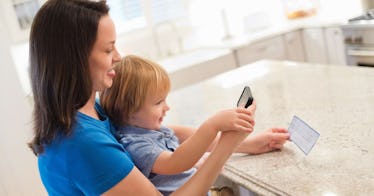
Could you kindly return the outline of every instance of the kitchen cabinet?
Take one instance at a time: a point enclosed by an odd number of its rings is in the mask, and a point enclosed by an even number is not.
[[[328,63],[331,64],[345,65],[347,64],[345,56],[345,48],[342,31],[340,27],[328,27],[326,28],[325,29],[325,35],[326,43],[328,58]]]
[[[237,59],[237,63],[241,66],[250,63],[263,59],[282,60],[286,59],[285,49],[283,41],[282,36],[274,36],[274,37],[247,44],[247,45],[238,48],[234,51],[236,54]]]
[[[282,35],[274,35],[261,40],[252,42],[243,46],[237,48],[233,51],[236,53],[237,61],[240,66],[262,59],[288,60],[292,61],[316,63],[346,65],[345,52],[345,48],[341,29],[337,26],[329,26],[327,27],[310,27],[298,29],[286,32]]]
[[[300,30],[296,30],[287,33],[283,35],[283,39],[285,47],[286,57],[287,60],[296,61],[302,62],[305,61],[304,47],[303,45],[301,32]]]
[[[306,28],[302,30],[303,44],[304,42],[305,51],[306,61],[312,63],[319,63],[328,64],[327,47],[326,49],[325,40],[324,29],[322,28]]]
[[[302,34],[304,43],[306,60],[308,62],[314,63],[333,64],[346,65],[345,53],[345,49],[342,32],[340,28],[336,26],[329,26],[331,27],[307,28],[303,29]]]

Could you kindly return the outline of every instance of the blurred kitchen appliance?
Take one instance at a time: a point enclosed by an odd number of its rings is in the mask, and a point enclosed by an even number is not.
[[[353,65],[374,67],[374,9],[368,11],[362,15],[349,19],[348,24],[342,25],[342,29],[344,38],[346,55],[347,63],[349,65]]]

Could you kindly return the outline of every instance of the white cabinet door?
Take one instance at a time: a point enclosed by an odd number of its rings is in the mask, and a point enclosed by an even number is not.
[[[296,31],[290,32],[283,35],[284,44],[285,46],[286,58],[287,60],[296,61],[305,61],[304,48],[302,40],[302,38],[300,30],[298,30]]]
[[[282,60],[286,58],[283,40],[281,36],[277,36],[272,38],[256,42],[237,49],[235,50],[237,57],[239,66],[245,65],[252,62],[263,59]]]
[[[327,27],[329,28],[325,28],[326,47],[327,47],[328,60],[329,64],[347,65],[345,64],[347,64],[345,56],[345,47],[341,28],[337,27]]]
[[[323,28],[306,28],[302,30],[303,34],[303,39],[305,48],[306,62],[327,64],[328,62],[327,50],[325,44],[324,32]]]

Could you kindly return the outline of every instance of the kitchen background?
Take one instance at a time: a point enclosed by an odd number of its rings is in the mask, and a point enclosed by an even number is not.
[[[264,0],[260,1],[250,0],[108,0],[111,10],[111,14],[116,24],[118,37],[117,46],[122,54],[135,53],[158,61],[168,70],[172,78],[174,90],[214,75],[264,58],[282,60],[305,61],[315,63],[344,65],[353,63],[347,60],[345,43],[349,42],[343,33],[341,26],[347,23],[349,19],[356,17],[373,7],[372,1],[366,0]],[[1,75],[0,79],[1,89],[1,125],[0,154],[2,158],[0,162],[0,195],[45,195],[37,171],[36,159],[26,145],[32,132],[31,117],[30,87],[27,70],[28,64],[28,35],[33,16],[44,0],[0,0],[0,43]],[[191,74],[195,77],[191,80]]]

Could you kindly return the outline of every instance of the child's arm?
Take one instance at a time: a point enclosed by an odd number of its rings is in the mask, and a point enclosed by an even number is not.
[[[181,144],[194,134],[197,130],[196,128],[187,126],[175,125],[169,125],[168,127],[174,130],[175,134],[177,137],[180,143]],[[220,133],[218,133],[216,137],[213,141],[209,146],[207,150],[207,152],[211,152],[217,143],[219,139],[220,135]]]
[[[255,105],[247,109],[239,108],[222,111],[213,116],[203,123],[193,135],[185,140],[174,152],[165,151],[160,154],[153,165],[152,172],[159,174],[177,174],[192,168],[195,164],[206,151],[216,136],[219,131],[227,131],[231,130],[245,132],[249,133],[252,132],[254,123],[253,118],[253,113],[255,109]]]

